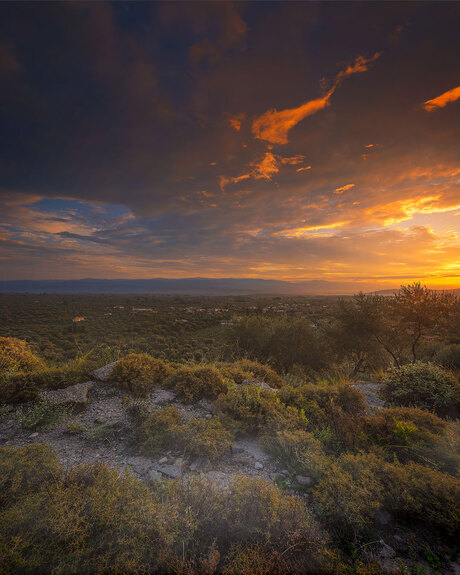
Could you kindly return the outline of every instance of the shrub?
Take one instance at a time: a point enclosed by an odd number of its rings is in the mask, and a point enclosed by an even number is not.
[[[312,515],[299,498],[284,494],[276,486],[264,479],[236,476],[230,483],[228,490],[223,490],[206,479],[195,478],[187,482],[172,481],[163,486],[159,494],[170,510],[171,517],[177,518],[178,524],[176,528],[181,545],[178,550],[191,564],[198,557],[208,557],[211,550],[217,550],[229,573],[235,572],[243,559],[235,557],[251,546],[255,546],[259,554],[267,558],[283,549],[283,564],[287,566],[286,572],[318,572],[324,545],[324,535]],[[246,573],[254,573],[254,566],[248,564]],[[203,572],[203,564],[196,571]]]
[[[274,387],[281,387],[283,383],[282,378],[270,366],[262,364],[256,361],[252,361],[248,359],[242,359],[232,363],[225,363],[217,364],[218,368],[222,372],[224,376],[233,381],[237,384],[241,384],[245,379],[262,381]]]
[[[186,451],[192,455],[200,457],[206,457],[212,460],[216,459],[224,454],[229,452],[232,444],[232,434],[223,426],[221,422],[214,418],[209,420],[198,418],[191,420],[179,430],[180,439],[183,444]]]
[[[313,478],[317,477],[322,460],[324,456],[321,444],[312,434],[300,429],[295,430],[278,430],[273,433],[267,434],[262,437],[262,442],[266,450],[281,464],[293,473],[299,473],[304,472]]]
[[[455,344],[449,344],[445,345],[435,352],[435,357],[436,362],[448,368],[453,369],[460,369],[460,343]]]
[[[146,396],[151,389],[156,385],[160,385],[164,383],[171,372],[171,368],[164,361],[152,357],[146,354],[136,354],[132,353],[122,358],[117,364],[111,376],[110,381],[116,385],[128,391],[137,396]]]
[[[44,483],[50,484],[53,480],[57,481],[60,476],[60,468],[54,454],[48,444],[35,444],[24,447],[16,448],[8,446],[0,447],[0,509],[7,505],[13,505],[19,498],[35,492]]]
[[[31,492],[0,514],[0,553],[4,572],[65,573],[125,573],[165,571],[166,563],[161,567],[162,556],[167,555],[169,543],[162,525],[160,506],[154,502],[148,490],[132,477],[124,476],[104,465],[78,467],[67,474],[64,480],[51,484],[43,484],[41,489]]]
[[[179,431],[183,422],[182,415],[178,409],[174,407],[166,407],[161,410],[156,410],[146,417],[138,429],[138,440],[140,444],[140,452],[147,454],[153,454],[165,448],[171,449],[177,446]]]
[[[414,445],[420,446],[433,443],[439,440],[443,435],[447,425],[446,422],[430,412],[416,408],[399,408],[383,409],[374,415],[365,418],[365,432],[375,443],[394,447],[399,445],[403,446]]]
[[[373,523],[375,512],[381,507],[384,500],[384,486],[373,471],[371,464],[363,464],[363,457],[350,454],[345,454],[325,467],[318,483],[314,489],[314,500],[320,511],[331,528],[346,536],[352,536],[356,539],[357,535]],[[368,455],[370,461],[374,456]]]
[[[191,403],[205,398],[206,399],[214,400],[222,393],[226,391],[227,387],[219,372],[213,367],[205,366],[207,367],[184,367],[180,368],[170,376],[167,383],[168,387],[172,387],[181,399]]]
[[[408,364],[390,371],[385,379],[383,392],[387,401],[396,405],[417,407],[424,409],[432,410],[441,415],[452,414],[457,414],[460,406],[460,385],[456,377],[448,371],[432,363],[417,362],[412,364]]]
[[[35,429],[44,425],[55,423],[61,418],[68,413],[68,409],[64,406],[56,405],[50,402],[43,400],[27,407],[23,408],[21,415],[21,423],[24,428],[29,429]]]
[[[34,354],[30,349],[27,342],[13,337],[0,337],[0,376],[8,376],[14,373],[23,371],[26,372],[36,370],[44,367],[43,361]]]
[[[290,406],[285,406],[274,393],[268,390],[264,390],[255,386],[241,386],[229,390],[227,394],[220,396],[215,404],[222,411],[224,418],[237,434],[254,434],[263,429],[266,434],[278,429],[292,429],[305,428],[309,422],[302,411]]]

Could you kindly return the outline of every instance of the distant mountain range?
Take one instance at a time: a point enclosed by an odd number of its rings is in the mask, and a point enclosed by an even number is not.
[[[320,280],[293,282],[278,280],[255,279],[249,278],[198,278],[169,279],[165,278],[141,279],[96,279],[90,278],[74,280],[20,280],[0,281],[0,293],[28,293],[37,294],[41,293],[60,294],[145,294],[222,295],[268,294],[293,295],[345,295],[355,293],[359,290],[344,282],[331,282]],[[372,292],[383,295],[392,295],[397,289]],[[452,290],[460,295],[460,289]]]
[[[95,279],[91,278],[74,280],[16,280],[0,282],[0,293],[21,293],[94,294],[102,293],[111,294],[169,294],[212,295],[274,294],[297,295],[334,295],[350,293],[350,286],[346,284],[331,283],[326,281],[318,280],[299,282],[245,278],[203,278],[197,277],[178,279],[159,278],[147,279]]]

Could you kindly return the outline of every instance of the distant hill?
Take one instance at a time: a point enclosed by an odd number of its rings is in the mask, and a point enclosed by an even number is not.
[[[20,293],[95,294],[99,293],[116,294],[192,294],[215,295],[259,294],[324,295],[336,295],[350,293],[350,286],[318,280],[299,282],[245,278],[198,278],[169,279],[165,278],[141,279],[95,279],[91,278],[74,280],[16,280],[0,282],[0,293]]]
[[[24,293],[36,294],[40,293],[61,294],[167,294],[200,295],[240,295],[263,294],[294,295],[350,295],[361,290],[345,282],[330,282],[323,280],[316,280],[296,282],[277,280],[246,278],[203,278],[198,277],[178,279],[158,278],[146,279],[98,279],[90,278],[74,280],[22,280],[0,281],[0,293]],[[367,293],[382,295],[393,295],[398,289],[386,289]],[[460,296],[460,289],[450,290]]]

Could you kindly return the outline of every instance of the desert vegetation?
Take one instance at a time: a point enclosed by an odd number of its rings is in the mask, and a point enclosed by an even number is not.
[[[460,431],[459,422],[460,392],[457,354],[460,343],[459,302],[454,296],[433,292],[415,283],[392,297],[359,294],[352,298],[286,298],[201,300],[154,298],[142,328],[138,314],[125,314],[128,298],[68,298],[67,306],[87,306],[84,313],[120,313],[110,337],[123,337],[133,320],[135,339],[120,346],[99,336],[98,325],[71,326],[74,356],[51,327],[59,298],[44,298],[50,305],[41,311],[46,328],[40,333],[29,299],[20,296],[26,312],[17,326],[4,309],[0,335],[0,560],[5,573],[261,573],[394,573],[409,574],[454,573],[459,564],[457,537],[460,530]],[[218,312],[185,311],[208,308]]]

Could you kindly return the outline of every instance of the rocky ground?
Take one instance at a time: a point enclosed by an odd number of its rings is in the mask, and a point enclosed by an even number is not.
[[[132,474],[144,481],[160,480],[165,478],[187,477],[194,474],[204,474],[224,487],[235,472],[274,480],[277,475],[288,475],[287,471],[280,468],[259,445],[257,438],[250,437],[234,441],[231,451],[215,463],[201,458],[187,458],[178,451],[168,450],[151,457],[139,455],[133,436],[134,422],[129,414],[128,406],[133,403],[132,397],[106,382],[111,365],[93,372],[94,380],[59,390],[41,393],[41,399],[63,408],[64,413],[57,421],[34,430],[24,428],[22,417],[33,405],[17,406],[7,406],[0,414],[0,445],[23,446],[35,443],[48,443],[56,453],[61,464],[66,467],[82,463],[101,461]],[[173,392],[162,388],[156,388],[142,403],[149,409],[161,408],[166,405],[177,407],[186,420],[193,418],[215,418],[215,409],[212,403],[204,400],[192,405],[187,405],[177,401]],[[299,477],[299,482],[309,480]]]

